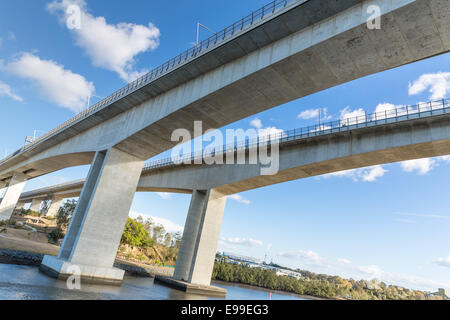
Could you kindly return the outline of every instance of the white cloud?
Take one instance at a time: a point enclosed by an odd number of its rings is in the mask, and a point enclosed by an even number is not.
[[[370,265],[368,266],[361,266],[357,267],[357,270],[364,275],[369,277],[370,278],[376,278],[380,279],[382,275],[385,272],[378,266],[374,265]]]
[[[261,129],[263,125],[262,126],[262,121],[258,118],[254,118],[256,119],[253,119],[250,123],[252,126],[258,129]]]
[[[294,261],[288,264],[293,268],[301,267],[316,273],[337,274],[345,278],[362,279],[369,280],[378,279],[388,284],[399,285],[407,288],[434,291],[438,288],[446,288],[450,289],[450,283],[445,283],[419,277],[413,275],[393,273],[383,270],[379,265],[355,265],[349,260],[345,258],[340,258],[336,260],[329,260],[310,250],[301,250],[290,252],[282,252],[278,254],[278,257]],[[442,257],[435,262],[445,266],[448,262],[450,267],[450,256],[444,260]]]
[[[281,252],[277,255],[284,258],[285,258],[299,261],[302,265],[323,266],[325,266],[326,262],[326,260],[322,257],[316,253],[310,250],[297,250],[299,251],[285,252]]]
[[[23,98],[13,93],[12,89],[8,84],[1,82],[0,83],[0,96],[7,96],[14,100],[19,101],[23,101]]]
[[[300,119],[306,120],[316,118],[318,118],[319,113],[320,109],[309,109],[304,111],[299,114],[298,114],[297,118]]]
[[[17,76],[31,81],[36,84],[40,92],[49,100],[61,106],[76,112],[80,111],[86,106],[87,98],[92,95],[95,90],[93,83],[88,81],[82,76],[64,68],[65,67],[51,60],[42,60],[38,57],[30,53],[23,53],[6,66],[6,70]]]
[[[396,105],[389,103],[381,103],[377,105],[377,106],[371,120],[379,120],[408,114],[407,113],[407,107],[403,105]],[[410,113],[414,112],[413,108],[408,107],[408,112]]]
[[[396,220],[396,221],[409,224],[416,224],[417,222],[413,220],[407,219],[399,218],[394,220]]]
[[[435,166],[436,162],[434,159],[430,158],[424,158],[422,159],[410,160],[401,162],[400,164],[403,170],[407,172],[411,172],[416,171],[421,175],[423,175],[427,173]]]
[[[261,137],[269,137],[269,136],[273,138],[280,138],[285,135],[284,132],[284,130],[274,127],[266,127],[258,130],[258,135]]]
[[[375,166],[341,171],[331,173],[320,176],[323,178],[338,177],[344,177],[352,179],[356,182],[361,180],[367,182],[372,182],[383,176],[388,170],[384,169],[380,164]]]
[[[250,123],[251,125],[257,129],[258,129],[258,136],[263,137],[267,137],[269,136],[275,138],[280,138],[284,135],[284,131],[281,129],[274,127],[267,127],[263,128],[263,124],[261,120],[258,118],[254,118]]]
[[[435,265],[436,264],[439,266],[450,268],[450,254],[445,258],[439,258],[435,261]]]
[[[332,118],[332,116],[328,115],[327,108],[322,108],[324,109],[318,108],[316,109],[309,109],[304,111],[299,114],[298,114],[297,118],[300,119],[306,120],[311,119],[318,119],[320,114],[321,121],[322,120],[328,120]]]
[[[381,165],[377,165],[377,166],[372,167],[366,171],[363,171],[362,175],[361,176],[363,180],[363,181],[370,182],[374,181],[378,178],[383,176],[389,170],[384,169]]]
[[[409,95],[415,95],[421,93],[429,88],[430,95],[430,99],[435,100],[441,99],[446,97],[447,92],[450,91],[450,72],[441,72],[437,73],[423,74],[419,78],[409,85]]]
[[[129,217],[130,215],[130,217],[135,219],[140,216],[144,218],[144,219],[149,218],[155,223],[158,224],[162,225],[166,231],[166,232],[173,233],[180,232],[182,233],[184,228],[181,226],[168,219],[150,215],[143,213],[142,213],[135,211],[130,211]]]
[[[430,158],[426,158],[411,160],[400,162],[401,168],[406,172],[418,172],[419,175],[423,175],[429,172],[441,163],[450,163],[450,155],[441,156]]]
[[[368,266],[359,266],[356,270],[364,279],[369,280],[376,278],[388,284],[400,285],[404,287],[409,288],[424,290],[436,291],[437,288],[441,287],[446,288],[450,288],[450,283],[444,283],[411,275],[393,273],[385,271],[378,266],[374,265],[370,265]]]
[[[349,264],[353,263],[349,260],[344,258],[341,258],[337,259],[338,263],[345,264]]]
[[[360,108],[353,110],[351,110],[349,106],[348,106],[341,110],[340,111],[340,118],[343,126],[344,125],[352,125],[360,123],[366,122],[366,113],[364,109]]]
[[[236,246],[253,247],[261,247],[265,245],[262,241],[250,238],[229,237],[231,238],[222,237],[219,242],[221,245],[228,246],[233,246],[238,245]]]
[[[234,195],[229,195],[228,198],[229,199],[248,205],[252,202],[251,201],[242,197],[243,196],[236,194],[232,194]]]
[[[308,132],[312,132],[311,133],[320,131],[327,130],[331,129],[333,127],[326,125],[323,124],[314,126],[315,128],[316,129],[312,129]]]
[[[159,45],[159,39],[160,33],[159,29],[149,22],[148,26],[131,23],[119,23],[115,25],[107,23],[105,18],[100,16],[96,17],[89,13],[84,0],[64,0],[60,1],[54,0],[46,6],[50,12],[58,15],[64,24],[69,15],[66,10],[71,5],[77,5],[81,8],[80,28],[70,30],[75,36],[77,46],[82,47],[91,60],[93,65],[102,68],[118,73],[122,79],[129,82],[144,74],[145,70],[139,72],[134,70],[136,56],[141,53],[156,49]]]
[[[170,199],[172,198],[172,194],[167,192],[156,192],[157,195],[163,199],[168,200],[166,199]]]

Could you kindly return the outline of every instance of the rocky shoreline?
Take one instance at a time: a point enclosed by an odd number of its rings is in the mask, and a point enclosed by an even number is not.
[[[27,265],[30,266],[39,266],[43,259],[44,255],[42,254],[30,252],[16,250],[6,249],[0,249],[0,263],[7,264]]]
[[[135,276],[148,277],[155,277],[156,275],[167,276],[172,276],[173,272],[173,268],[162,267],[142,265],[135,264],[127,261],[116,259],[114,267],[125,270],[126,274]],[[6,249],[0,249],[0,263],[7,264],[11,264],[33,266],[40,266],[44,256],[44,254],[16,250]]]

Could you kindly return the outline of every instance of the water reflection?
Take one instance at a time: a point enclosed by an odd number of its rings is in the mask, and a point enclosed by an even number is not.
[[[138,300],[197,300],[222,299],[200,295],[190,294],[155,283],[153,278],[125,276],[124,280],[121,286],[110,286],[83,284],[81,290],[70,290],[66,288],[65,282],[48,277],[43,274],[35,267],[0,264],[0,300],[10,299],[11,300],[74,300],[72,299],[82,300],[86,299],[93,300],[127,299]],[[220,283],[213,284],[227,289],[226,299],[243,300],[241,299],[254,300],[262,300],[269,299],[270,292],[266,290],[245,286]],[[273,293],[272,299],[295,299],[302,300],[302,298],[296,295],[280,293]]]

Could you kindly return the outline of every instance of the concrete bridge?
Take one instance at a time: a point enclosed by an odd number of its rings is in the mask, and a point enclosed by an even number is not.
[[[32,178],[72,166],[91,164],[75,213],[59,254],[57,258],[45,257],[42,267],[55,276],[65,277],[75,265],[80,267],[83,277],[115,282],[122,279],[123,271],[112,268],[113,262],[134,194],[139,183],[144,161],[174,146],[170,138],[173,129],[185,128],[193,132],[193,120],[202,120],[204,129],[218,128],[251,115],[322,90],[365,76],[447,52],[450,48],[450,10],[447,0],[297,0],[277,0],[204,41],[130,84],[26,146],[0,161],[0,180],[8,187],[0,206],[0,220],[9,219],[26,181]],[[201,224],[213,226],[221,217],[225,203],[224,195],[246,188],[230,180],[227,187],[194,192],[190,212],[197,212],[185,223],[189,231],[197,237],[185,241],[180,255],[191,261],[178,269],[177,278],[202,284],[212,262],[205,263],[216,244],[207,233],[198,232]],[[372,5],[378,5],[381,10],[381,29],[368,30],[366,22],[371,14],[366,9]],[[262,184],[257,177],[248,176],[248,181],[255,186]],[[337,141],[330,144],[329,148],[341,148],[347,144]],[[295,177],[308,174],[308,169],[297,172]],[[291,170],[280,163],[285,173]],[[180,176],[180,185],[187,185]],[[150,182],[149,190],[157,189]],[[325,172],[326,168],[310,172]]]
[[[274,175],[261,175],[260,164],[174,164],[171,159],[157,161],[146,165],[142,171],[136,191],[141,192],[168,192],[193,194],[185,226],[181,248],[175,272],[175,278],[184,279],[197,284],[209,285],[227,195],[287,181],[367,166],[450,154],[450,99],[399,108],[383,112],[327,123],[317,126],[286,131],[280,134],[279,159],[279,172]],[[80,196],[84,183],[84,179],[23,193],[18,201],[22,205],[27,202],[38,203],[44,199],[54,199],[47,214],[52,215],[58,210],[61,199]],[[245,143],[241,148],[225,149],[225,153],[233,153],[235,158],[240,151],[248,154],[253,146]],[[188,155],[190,160],[194,160],[195,155]]]

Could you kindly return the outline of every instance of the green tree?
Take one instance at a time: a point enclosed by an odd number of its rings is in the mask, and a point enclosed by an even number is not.
[[[121,243],[131,245],[129,246],[145,248],[151,247],[154,243],[149,234],[144,228],[143,224],[131,218],[128,218],[123,234],[122,233]]]
[[[152,232],[152,236],[153,240],[157,243],[162,243],[166,232],[163,226],[159,224],[155,224],[157,225],[153,225]]]
[[[68,200],[59,208],[57,216],[57,222],[58,226],[67,227],[74,212],[76,207],[77,201],[75,200]]]

